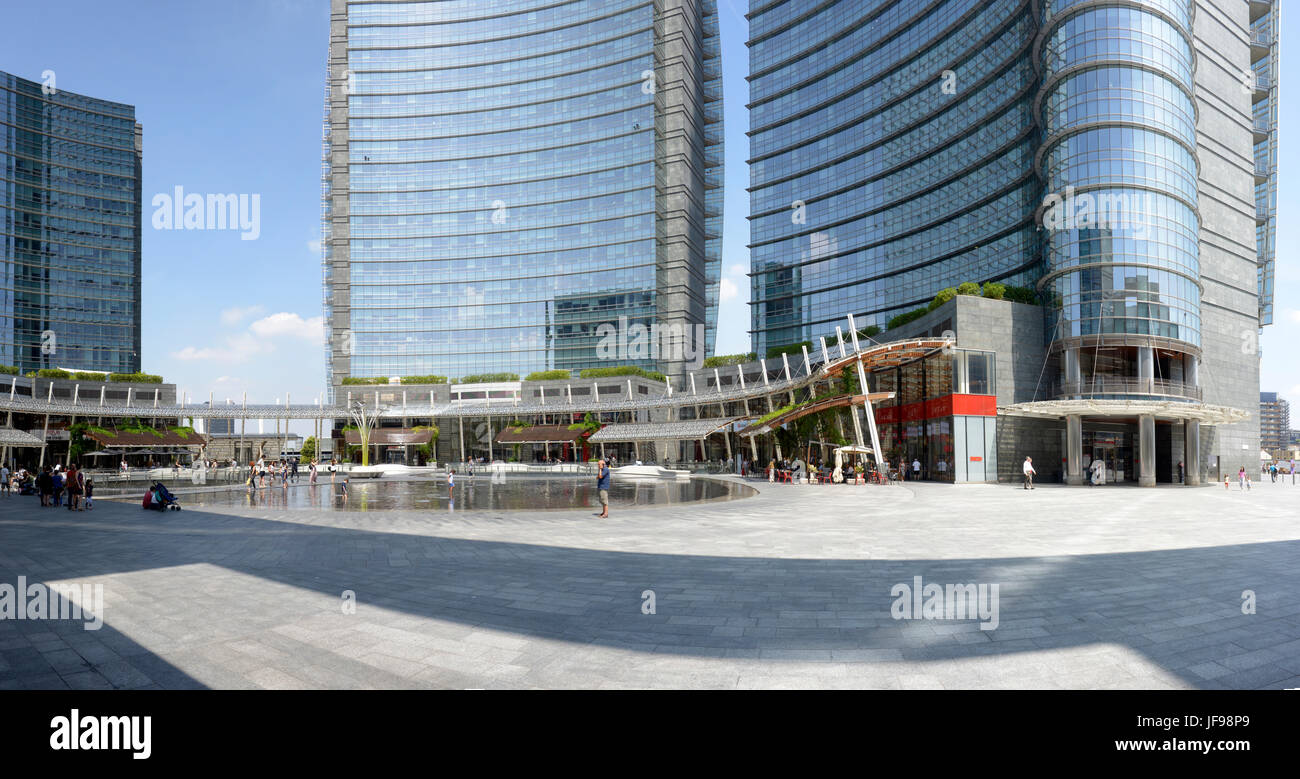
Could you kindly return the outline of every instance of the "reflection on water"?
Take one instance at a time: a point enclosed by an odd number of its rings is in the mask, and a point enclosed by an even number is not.
[[[410,510],[441,511],[472,510],[512,511],[589,508],[598,512],[599,504],[594,478],[555,476],[545,478],[476,476],[472,478],[458,475],[453,495],[449,497],[448,485],[440,479],[363,479],[350,481],[347,496],[342,495],[342,482],[283,488],[277,486],[251,491],[240,489],[223,492],[184,495],[180,498],[186,507],[226,506],[239,505],[286,509],[312,509],[358,511]],[[738,483],[693,478],[676,480],[615,480],[610,490],[611,509],[635,505],[655,505],[744,498],[756,493],[753,488]]]

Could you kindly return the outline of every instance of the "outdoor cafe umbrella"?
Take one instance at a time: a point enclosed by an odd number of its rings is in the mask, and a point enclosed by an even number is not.
[[[834,450],[835,460],[835,472],[841,475],[836,481],[842,480],[844,454],[857,454],[861,455],[874,454],[873,450],[868,447],[851,445],[847,446],[838,447]]]

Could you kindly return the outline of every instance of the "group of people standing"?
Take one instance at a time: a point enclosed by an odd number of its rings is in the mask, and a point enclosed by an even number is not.
[[[0,494],[7,496],[14,493],[27,495],[34,491],[39,497],[41,507],[65,506],[69,510],[81,511],[92,509],[93,503],[94,481],[75,465],[71,465],[65,470],[59,465],[47,465],[34,472],[21,468],[11,472],[7,466],[0,466]]]
[[[297,460],[282,459],[268,463],[264,458],[260,458],[255,462],[250,462],[246,483],[250,489],[266,487],[269,480],[270,486],[275,486],[277,479],[283,489],[291,483],[298,484],[300,464]],[[307,467],[309,484],[314,485],[318,483],[318,476],[321,466],[318,460],[312,459]],[[337,474],[342,470],[336,460],[331,459],[325,467],[330,476],[331,483],[335,482]]]

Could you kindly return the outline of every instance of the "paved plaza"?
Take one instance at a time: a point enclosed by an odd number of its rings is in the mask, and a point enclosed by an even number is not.
[[[0,620],[0,688],[676,688],[1300,688],[1300,485],[1265,483],[1250,491],[1198,488],[956,486],[922,483],[885,487],[757,485],[760,494],[742,500],[615,510],[609,520],[596,520],[591,509],[521,513],[291,511],[266,507],[144,512],[137,503],[98,502],[93,513],[38,508],[35,498],[0,498],[0,582],[103,584],[103,628],[91,632],[79,620]],[[894,587],[916,579],[941,585],[998,584],[997,629],[982,631],[979,619],[894,619]]]

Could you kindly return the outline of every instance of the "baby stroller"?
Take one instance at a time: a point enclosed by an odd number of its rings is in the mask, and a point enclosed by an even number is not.
[[[176,499],[160,481],[147,490],[143,499],[143,508],[161,511],[169,509],[179,511],[181,507]]]

